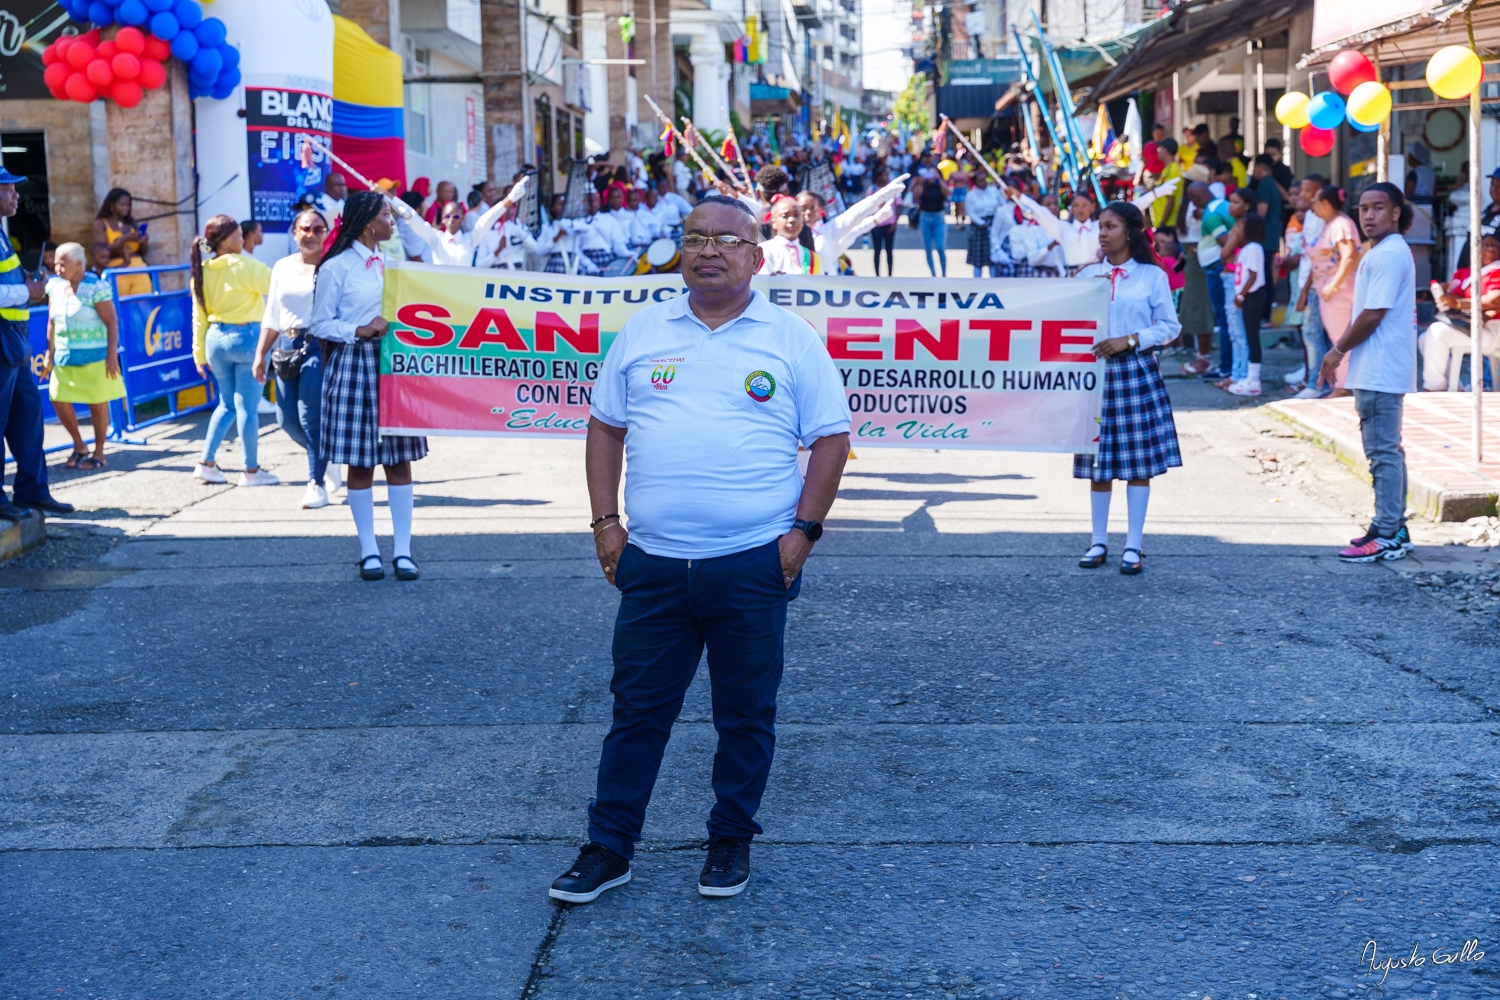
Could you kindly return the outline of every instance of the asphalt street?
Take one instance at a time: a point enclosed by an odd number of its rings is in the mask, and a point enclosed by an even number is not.
[[[860,449],[789,617],[777,750],[747,892],[727,901],[697,896],[713,743],[705,668],[700,670],[669,747],[631,883],[582,908],[553,905],[545,890],[581,844],[600,740],[609,721],[610,628],[617,599],[592,560],[580,443],[438,438],[417,470],[417,583],[359,583],[347,510],[300,510],[302,454],[268,422],[261,460],[290,484],[263,490],[200,486],[188,478],[202,420],[152,429],[148,444],[113,450],[108,472],[59,475],[58,495],[83,507],[41,551],[0,568],[0,997],[904,998],[1105,997],[1246,1000],[1500,996],[1500,656],[1494,612],[1460,613],[1418,574],[1492,567],[1494,553],[1452,546],[1450,528],[1418,522],[1409,565],[1345,567],[1332,557],[1368,516],[1369,486],[1247,402],[1180,380],[1172,384],[1186,464],[1154,487],[1142,577],[1075,568],[1087,543],[1088,493],[1061,455]],[[1116,492],[1112,551],[1123,547],[1124,490]],[[376,516],[389,543],[382,486]]]

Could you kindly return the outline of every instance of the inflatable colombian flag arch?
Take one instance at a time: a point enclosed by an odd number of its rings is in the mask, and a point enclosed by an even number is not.
[[[333,152],[373,181],[393,180],[399,192],[406,188],[402,61],[398,54],[374,41],[361,27],[342,16],[335,16],[333,67]]]

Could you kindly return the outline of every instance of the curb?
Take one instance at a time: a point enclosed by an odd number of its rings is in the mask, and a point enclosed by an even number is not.
[[[0,563],[38,547],[46,542],[47,536],[44,516],[39,513],[35,513],[19,522],[0,518]]]
[[[1449,490],[1428,482],[1415,475],[1409,475],[1407,505],[1428,519],[1446,522],[1462,522],[1474,517],[1495,515],[1500,497],[1496,492]],[[1332,453],[1357,476],[1366,482],[1371,482],[1363,449],[1358,444],[1340,436],[1326,434],[1302,420],[1296,410],[1279,401],[1268,404],[1266,408],[1277,419],[1291,426],[1300,437]]]

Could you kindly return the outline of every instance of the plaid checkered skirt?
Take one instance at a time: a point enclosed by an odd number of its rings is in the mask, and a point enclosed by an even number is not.
[[[608,249],[586,249],[582,252],[591,259],[596,266],[602,270],[610,265],[615,258],[613,253]]]
[[[1111,357],[1106,361],[1098,456],[1075,455],[1073,477],[1101,482],[1119,479],[1148,479],[1163,475],[1169,468],[1182,466],[1182,462],[1170,400],[1154,353],[1129,352]]]
[[[566,274],[566,267],[564,257],[562,253],[555,253],[548,256],[544,269],[545,273]]]
[[[378,433],[378,388],[380,348],[378,340],[359,340],[351,344],[335,343],[326,362],[323,389],[321,428],[321,455],[330,462],[365,468],[419,460],[427,454],[426,437],[387,437]]]
[[[987,266],[991,264],[990,247],[990,227],[986,225],[981,225],[971,220],[968,229],[967,253],[966,262],[972,266]]]
[[[1031,265],[1027,260],[1013,261],[1011,265],[1012,277],[1021,278],[1054,278],[1059,277],[1058,271],[1055,267]]]

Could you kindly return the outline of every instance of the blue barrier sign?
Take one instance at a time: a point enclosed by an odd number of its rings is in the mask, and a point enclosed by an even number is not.
[[[48,308],[46,304],[31,307],[28,330],[31,352],[30,367],[40,389],[42,398],[44,421],[52,421],[56,419],[56,414],[49,397],[50,374],[44,378],[43,374],[48,346],[47,330],[48,324]]]
[[[182,390],[210,384],[197,371],[192,355],[192,309],[189,289],[161,290],[159,277],[164,273],[188,271],[188,264],[110,269],[103,276],[110,281],[118,323],[121,365],[126,391],[126,431],[215,405],[215,393],[209,385],[206,404],[179,410],[177,396]],[[121,276],[145,274],[151,278],[152,292],[142,294],[121,295],[118,280]],[[168,400],[169,412],[163,416],[139,422],[135,412],[137,404],[164,397]]]

